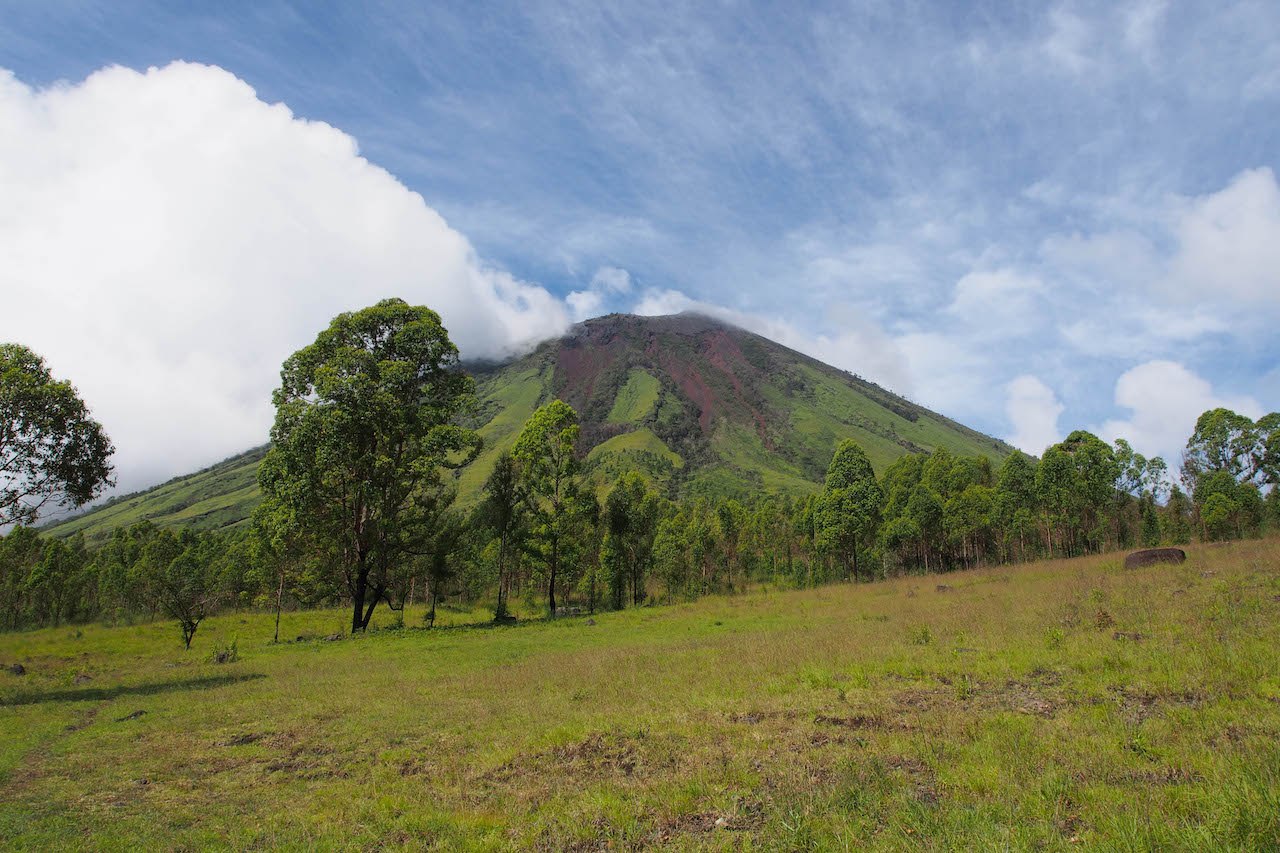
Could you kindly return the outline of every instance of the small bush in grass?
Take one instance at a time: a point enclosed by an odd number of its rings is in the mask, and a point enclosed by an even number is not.
[[[237,640],[233,639],[228,645],[220,646],[216,646],[210,657],[210,661],[216,664],[220,664],[233,663],[239,660]]]
[[[933,637],[932,633],[928,626],[921,626],[909,632],[909,642],[914,645],[925,646],[931,644]]]

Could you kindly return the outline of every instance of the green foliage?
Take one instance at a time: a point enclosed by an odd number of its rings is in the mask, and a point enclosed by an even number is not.
[[[0,344],[0,529],[9,525],[34,523],[45,506],[76,507],[87,503],[112,483],[109,459],[114,450],[101,425],[90,417],[87,408],[70,383],[54,379],[41,357],[19,344]]]
[[[452,488],[442,480],[441,471],[470,462],[481,447],[478,434],[456,423],[473,403],[474,381],[459,368],[457,351],[434,311],[389,298],[361,311],[341,314],[311,344],[288,358],[281,372],[281,386],[273,395],[277,416],[272,431],[273,446],[261,466],[260,481],[266,500],[280,504],[308,536],[336,554],[353,605],[352,632],[366,629],[377,604],[407,580],[403,574],[411,556],[429,552],[436,521],[453,498]]]
[[[621,609],[628,597],[635,606],[645,602],[646,586],[653,555],[654,542],[662,509],[661,500],[638,474],[630,473],[621,478],[606,498],[603,511],[604,534],[600,556],[601,566],[608,584],[613,609]]]
[[[658,379],[644,369],[634,368],[629,371],[627,380],[618,393],[614,403],[606,419],[610,423],[641,423],[653,413],[659,401],[661,386]]]
[[[1268,414],[1255,423],[1247,417],[1224,408],[1217,408],[1203,413],[1198,419],[1183,456],[1182,480],[1191,492],[1197,504],[1204,504],[1208,496],[1200,497],[1200,481],[1206,474],[1223,473],[1240,482],[1259,484],[1280,484],[1280,413]]]
[[[508,568],[514,552],[519,546],[526,531],[526,506],[528,499],[518,463],[510,453],[503,452],[498,457],[484,487],[484,496],[475,515],[475,520],[497,538],[495,560],[497,593],[493,620],[500,622],[509,620],[510,614],[507,602],[510,593],[511,577]]]
[[[1043,510],[1052,538],[1056,538],[1063,553],[1071,555],[1099,549],[1101,524],[1114,497],[1115,484],[1121,472],[1111,448],[1095,436],[1085,431],[1074,431],[1062,442],[1047,449],[1037,469],[1036,482],[1037,498]]]
[[[816,534],[818,544],[834,553],[842,563],[851,567],[853,579],[858,580],[858,550],[873,543],[880,524],[884,495],[865,452],[854,440],[844,440],[838,447],[830,465],[816,515]]]
[[[548,612],[554,616],[557,612],[555,595],[557,581],[565,570],[573,565],[571,558],[575,544],[575,534],[579,532],[595,500],[583,489],[577,452],[580,429],[576,412],[564,401],[554,400],[537,409],[525,425],[516,441],[512,455],[520,465],[528,496],[527,502],[532,518],[527,551],[546,574],[548,594]]]

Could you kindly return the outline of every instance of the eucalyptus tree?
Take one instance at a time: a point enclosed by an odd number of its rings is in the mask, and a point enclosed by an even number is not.
[[[498,457],[483,489],[483,497],[476,515],[477,520],[492,531],[497,539],[496,567],[497,571],[497,597],[493,620],[500,622],[510,619],[508,604],[511,582],[509,562],[525,530],[527,498],[518,463],[509,452],[503,451]]]
[[[273,444],[258,474],[265,497],[282,505],[311,538],[335,552],[352,604],[352,633],[365,630],[379,601],[385,599],[411,556],[428,552],[447,486],[443,472],[467,464],[482,446],[477,433],[458,424],[458,418],[474,405],[474,381],[460,369],[458,351],[434,310],[388,298],[368,308],[338,315],[312,344],[294,353],[283,365],[280,387],[272,394],[277,413],[271,433]]]
[[[577,413],[566,403],[557,399],[539,407],[525,424],[515,443],[512,455],[522,468],[531,520],[528,549],[535,562],[543,568],[548,584],[548,611],[552,617],[556,614],[556,585],[562,573],[565,559],[572,550],[570,539],[580,524],[588,503],[583,486],[577,449],[580,432]]]
[[[87,407],[69,382],[54,379],[43,359],[23,345],[0,343],[0,530],[9,525],[35,523],[42,509],[50,505],[67,508],[79,507],[98,496],[104,488],[112,484],[110,458],[114,450],[100,423],[90,417]]]
[[[600,558],[608,581],[613,609],[623,608],[629,588],[631,604],[638,605],[644,602],[647,576],[652,561],[654,541],[661,512],[660,498],[639,473],[633,471],[623,475],[605,499],[603,516],[604,534]]]
[[[818,503],[815,524],[819,544],[830,550],[852,574],[853,580],[858,581],[858,550],[874,543],[880,523],[884,494],[865,452],[855,440],[847,439],[839,444],[828,469],[824,486]]]
[[[1183,454],[1182,481],[1199,503],[1204,502],[1195,495],[1199,481],[1206,473],[1225,472],[1240,482],[1248,482],[1259,485],[1280,483],[1280,413],[1270,413],[1256,422],[1227,408],[1216,408],[1200,414]]]
[[[1082,546],[1097,548],[1108,508],[1112,505],[1120,469],[1111,447],[1088,431],[1076,430],[1063,441],[1045,450],[1036,474],[1037,498],[1045,513],[1050,533],[1057,527],[1059,544],[1066,556],[1074,556]]]

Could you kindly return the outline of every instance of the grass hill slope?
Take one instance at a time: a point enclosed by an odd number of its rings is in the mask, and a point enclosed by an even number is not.
[[[151,489],[116,497],[84,513],[50,525],[46,530],[55,535],[73,535],[80,531],[92,542],[98,542],[110,535],[112,530],[146,520],[163,527],[188,527],[200,530],[217,530],[230,528],[245,523],[261,498],[257,483],[257,468],[268,449],[266,445],[250,450],[195,473],[175,478]]]
[[[704,494],[741,495],[761,491],[802,493],[819,488],[837,443],[846,437],[858,440],[878,471],[902,454],[944,447],[957,454],[985,455],[998,462],[1013,448],[860,379],[762,337],[705,317],[685,314],[661,317],[611,315],[581,323],[565,337],[544,343],[533,352],[508,364],[475,368],[481,407],[474,423],[486,441],[482,455],[458,476],[459,499],[463,506],[475,500],[499,453],[510,446],[534,409],[557,396],[580,412],[586,468],[602,490],[624,471],[638,470],[676,496]],[[202,472],[173,480],[151,491],[123,498],[50,528],[57,534],[81,531],[98,541],[118,525],[148,518],[161,526],[190,525],[207,529],[236,525],[247,517],[257,499],[254,470],[265,449],[259,448]]]
[[[0,665],[23,664],[23,676],[0,669],[0,831],[6,849],[876,850],[1275,850],[1280,828],[1280,541],[1191,547],[1187,564],[1123,571],[1116,555],[790,592],[771,591],[506,627],[386,630],[330,643],[320,639],[344,623],[339,611],[286,613],[283,634],[313,638],[273,645],[271,615],[239,612],[207,620],[187,654],[173,623],[0,634]],[[240,661],[216,666],[209,654],[235,639]],[[451,621],[489,617],[446,612]]]

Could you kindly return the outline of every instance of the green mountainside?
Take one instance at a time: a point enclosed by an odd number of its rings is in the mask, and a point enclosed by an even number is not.
[[[474,423],[485,440],[485,450],[458,477],[459,503],[473,504],[500,451],[510,448],[522,426],[536,408],[555,396],[565,400],[581,414],[584,466],[603,492],[623,471],[638,470],[674,496],[749,494],[758,491],[802,493],[818,489],[838,441],[856,438],[879,471],[901,454],[945,447],[953,453],[1003,459],[1012,448],[865,381],[754,334],[699,315],[684,314],[661,317],[611,315],[579,324],[565,337],[542,344],[530,354],[505,364],[471,368],[477,380],[480,408]],[[218,529],[242,523],[257,502],[256,470],[265,446],[145,492],[120,498],[50,528],[59,535],[82,531],[92,540],[102,539],[115,527],[148,518],[159,525]]]

